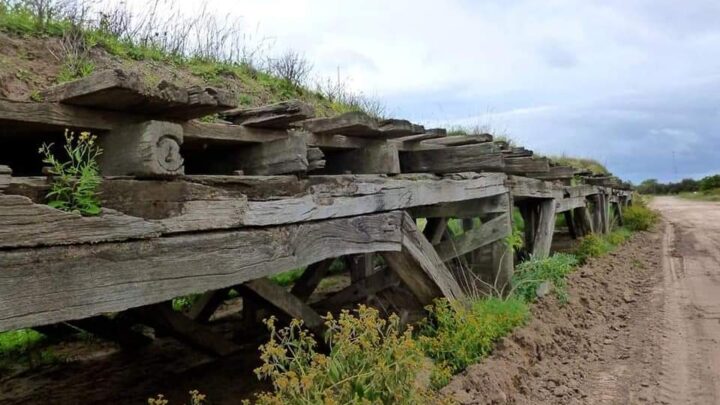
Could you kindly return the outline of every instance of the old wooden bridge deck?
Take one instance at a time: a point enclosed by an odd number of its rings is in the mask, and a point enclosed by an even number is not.
[[[251,109],[233,109],[233,97],[211,88],[181,88],[164,82],[151,89],[139,76],[120,71],[109,71],[44,91],[44,103],[0,102],[0,331],[28,327],[46,328],[62,322],[126,343],[134,339],[128,327],[137,322],[166,330],[184,341],[220,355],[236,349],[232,339],[213,333],[205,323],[233,287],[241,293],[249,329],[261,308],[303,319],[310,328],[321,329],[320,311],[339,308],[354,302],[370,302],[410,318],[436,297],[459,298],[476,285],[504,287],[512,275],[514,261],[524,255],[548,256],[557,214],[563,214],[573,237],[607,231],[622,218],[622,208],[631,202],[631,193],[613,178],[590,176],[534,156],[530,150],[494,141],[490,135],[446,136],[444,129],[427,129],[403,120],[378,121],[358,112],[327,118],[313,118],[312,108],[296,101]],[[66,127],[98,133],[103,147],[102,216],[84,217],[47,207],[43,202],[49,186],[36,151],[41,143],[56,140]],[[309,299],[335,258],[346,258],[353,284],[318,302]],[[512,231],[512,207],[519,207],[525,223],[525,251],[512,255],[505,240]],[[268,281],[268,276],[307,266],[307,270],[289,291]],[[176,296],[203,293],[188,314],[171,311],[167,302]],[[463,219],[464,233],[456,236],[446,230],[449,218]],[[224,122],[206,123],[193,119],[219,112]],[[428,220],[422,232],[416,225],[418,217]]]

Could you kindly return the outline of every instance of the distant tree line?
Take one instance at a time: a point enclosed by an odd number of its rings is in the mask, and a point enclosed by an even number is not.
[[[684,192],[703,192],[715,189],[720,189],[720,174],[707,176],[699,180],[688,178],[684,179],[679,182],[660,183],[657,179],[648,179],[639,184],[636,188],[637,191],[643,194],[676,194]]]

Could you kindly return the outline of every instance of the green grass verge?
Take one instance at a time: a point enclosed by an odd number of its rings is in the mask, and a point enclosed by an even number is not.
[[[712,190],[693,192],[686,192],[678,194],[682,198],[699,201],[705,201],[716,202],[720,201],[720,189],[710,189]]]

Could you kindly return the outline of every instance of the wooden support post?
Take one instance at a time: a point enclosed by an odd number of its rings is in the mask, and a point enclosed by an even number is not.
[[[368,277],[374,272],[373,256],[375,256],[371,253],[366,253],[364,254],[354,255],[350,258],[349,262],[350,266],[350,272],[351,280],[353,283]]]
[[[524,222],[524,247],[526,252],[530,254],[533,250],[534,244],[534,239],[538,225],[538,206],[530,200],[527,200],[519,205],[519,209]]]
[[[0,165],[0,194],[2,194],[5,189],[10,184],[11,180],[12,171],[10,167],[2,165]]]
[[[509,221],[509,214],[505,213],[495,217],[485,222],[478,227],[466,231],[461,235],[457,237],[451,238],[442,242],[435,244],[435,249],[442,260],[446,262],[458,257],[474,251],[482,247],[503,239],[511,233],[511,225]]]
[[[180,153],[180,146],[183,142],[183,129],[181,125],[175,123],[159,121],[146,121],[139,123],[130,123],[118,126],[107,134],[100,136],[99,142],[104,151],[100,158],[101,173],[105,176],[116,176],[131,175],[135,176],[174,175],[184,175],[184,161]]]
[[[574,217],[572,211],[564,211],[563,214],[570,235],[572,239],[577,239],[578,235],[578,234]]]
[[[298,280],[294,284],[291,290],[291,293],[303,301],[307,301],[315,290],[321,281],[326,275],[335,259],[335,257],[314,263],[308,266]]]
[[[617,202],[619,203],[615,203],[615,212],[617,220],[617,222],[619,226],[623,226],[624,224],[624,220],[622,202]]]
[[[596,194],[591,197],[593,205],[593,213],[592,217],[593,221],[593,228],[594,232],[600,234],[604,233],[603,207],[602,197],[601,194]]]
[[[316,333],[321,334],[324,322],[318,313],[305,303],[282,287],[265,278],[261,278],[243,284],[243,286],[251,291],[286,314],[293,318],[302,320],[307,328]]]
[[[534,235],[532,252],[533,256],[540,258],[544,258],[549,256],[553,237],[555,222],[555,199],[544,199],[539,204],[539,209],[538,226]]]
[[[223,289],[208,291],[202,294],[192,305],[188,313],[189,318],[197,322],[204,323],[208,322],[211,317],[228,296],[229,288],[223,288]]]
[[[166,302],[145,307],[130,310],[131,314],[137,317],[149,325],[197,348],[219,356],[226,356],[238,351],[240,347],[222,336],[210,330],[208,327],[195,322],[181,313],[174,311],[169,304]]]
[[[508,294],[511,290],[510,285],[514,271],[514,253],[506,238],[508,236],[512,234],[512,210],[514,206],[512,202],[512,196],[508,193],[507,204],[507,212],[498,216],[482,225],[481,227],[488,225],[493,221],[500,222],[505,231],[504,237],[497,240],[491,244],[491,281],[495,289],[503,295]]]
[[[610,223],[610,203],[607,194],[601,193],[601,203],[602,211],[601,209],[602,227],[602,233],[607,235],[610,231],[611,226]]]
[[[427,218],[427,222],[425,227],[423,231],[423,235],[434,245],[435,245],[442,241],[447,234],[448,229],[447,226],[447,218],[441,217],[436,217],[432,218]]]
[[[403,281],[416,296],[423,305],[430,304],[435,298],[444,297],[452,300],[464,296],[463,292],[459,285],[442,261],[430,243],[417,228],[414,220],[406,213],[402,222],[403,246],[402,252],[384,252],[383,256],[390,267]]]
[[[575,223],[578,227],[580,236],[585,236],[589,234],[594,232],[593,223],[590,213],[587,207],[579,207],[574,209],[574,215]]]
[[[399,286],[401,281],[395,273],[387,270],[381,270],[364,279],[355,282],[331,296],[317,303],[316,307],[328,310],[336,309],[348,304],[356,302],[364,298],[370,297],[387,288]]]

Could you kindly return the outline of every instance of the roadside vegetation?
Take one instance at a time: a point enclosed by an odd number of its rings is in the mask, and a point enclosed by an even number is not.
[[[642,182],[637,188],[638,192],[645,195],[677,195],[684,198],[703,201],[720,201],[720,174],[703,177],[699,180],[688,178],[684,179],[679,182],[662,183],[655,179],[649,179]]]

